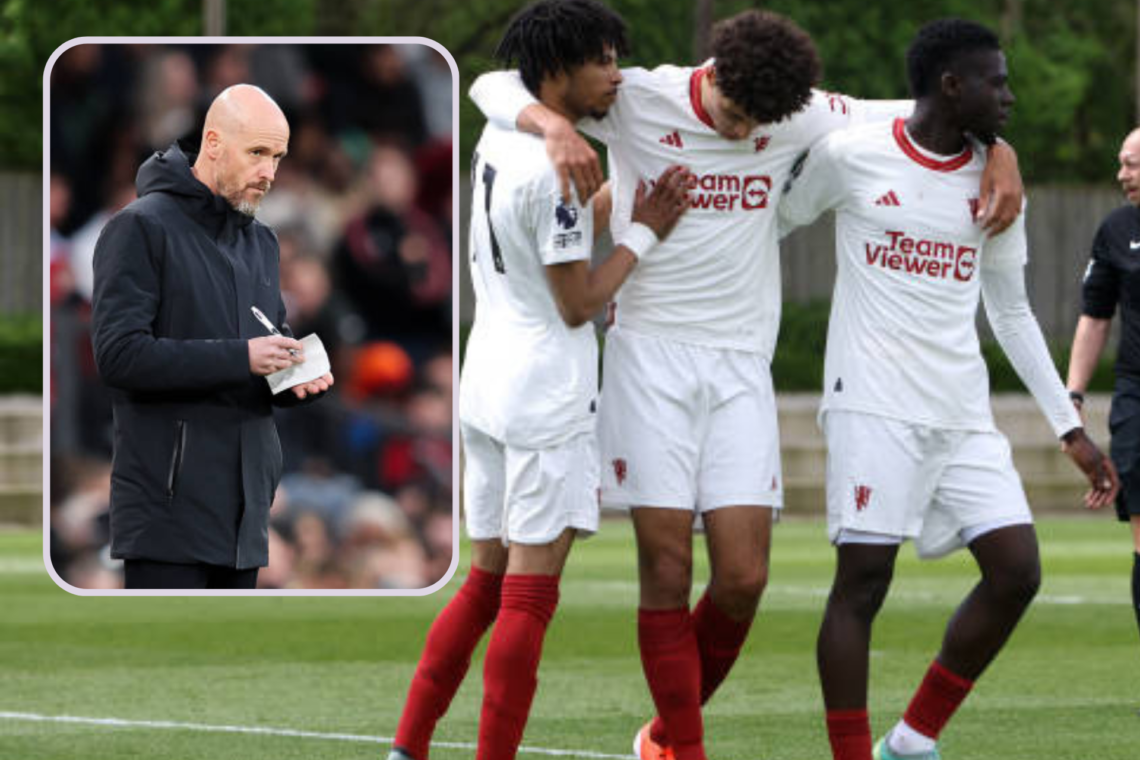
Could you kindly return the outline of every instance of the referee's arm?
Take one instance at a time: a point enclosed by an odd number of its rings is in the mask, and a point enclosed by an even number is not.
[[[1078,410],[1082,407],[1086,391],[1108,338],[1111,322],[1119,300],[1120,274],[1110,260],[1105,242],[1107,232],[1103,224],[1094,239],[1092,255],[1082,283],[1082,312],[1075,332],[1070,354],[1067,382],[1067,387]]]
[[[1083,395],[1086,391],[1098,361],[1107,342],[1112,318],[1100,318],[1086,315],[1080,316],[1072,344],[1066,384],[1079,410],[1083,402]]]

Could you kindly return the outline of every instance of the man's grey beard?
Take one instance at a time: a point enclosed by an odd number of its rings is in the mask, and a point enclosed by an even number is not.
[[[226,197],[226,200],[233,209],[249,217],[254,217],[259,207],[260,201],[256,202],[245,200],[240,192],[236,196],[236,198]]]

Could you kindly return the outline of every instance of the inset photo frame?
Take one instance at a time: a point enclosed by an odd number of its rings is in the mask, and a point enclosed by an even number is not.
[[[448,50],[426,38],[203,38],[80,38],[64,44],[52,55],[44,74],[44,424],[45,452],[44,559],[55,582],[73,594],[252,594],[421,595],[445,585],[457,565],[456,435],[453,423],[456,329],[453,301],[458,70]]]

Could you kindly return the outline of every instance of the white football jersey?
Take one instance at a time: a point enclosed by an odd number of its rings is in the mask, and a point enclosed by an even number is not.
[[[591,258],[594,220],[589,206],[562,203],[557,179],[540,138],[487,124],[472,160],[472,207],[470,233],[470,268],[476,299],[475,317],[461,374],[459,405],[460,419],[507,445],[524,448],[546,448],[593,428],[598,364],[596,334],[591,322],[572,329],[563,321],[548,283],[545,266]]]
[[[582,131],[608,144],[614,203],[611,226],[616,241],[628,227],[638,180],[650,183],[674,163],[687,167],[696,176],[691,189],[692,205],[669,236],[644,258],[619,291],[615,317],[617,323],[634,331],[701,345],[758,352],[771,360],[780,320],[781,292],[776,207],[795,161],[814,141],[837,128],[885,113],[896,115],[911,110],[909,101],[888,101],[872,104],[818,91],[804,110],[781,123],[759,126],[748,138],[734,142],[717,135],[699,99],[700,84],[707,68],[664,66],[652,70],[625,68],[619,96],[603,120],[585,119],[577,125]]]
[[[987,370],[980,351],[975,322],[980,293],[981,270],[1024,266],[1027,249],[1023,215],[1004,233],[990,238],[974,220],[985,156],[982,146],[971,146],[958,156],[938,156],[922,149],[909,138],[902,118],[890,123],[873,123],[832,134],[816,145],[780,206],[781,223],[793,226],[809,222],[827,208],[836,209],[837,276],[828,332],[822,413],[832,409],[859,411],[947,429],[993,430]]]

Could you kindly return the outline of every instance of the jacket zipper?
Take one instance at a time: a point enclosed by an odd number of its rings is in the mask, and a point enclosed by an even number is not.
[[[184,453],[186,436],[185,423],[183,420],[176,420],[176,432],[175,443],[168,475],[167,492],[168,498],[173,498],[175,491],[175,485],[179,471],[181,470]]]

